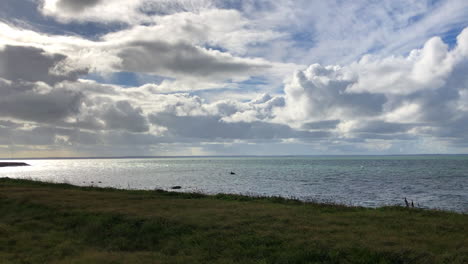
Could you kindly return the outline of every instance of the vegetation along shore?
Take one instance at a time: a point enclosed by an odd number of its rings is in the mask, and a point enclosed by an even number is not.
[[[235,195],[209,195],[160,191],[121,190],[106,188],[84,187],[5,178],[0,178],[0,263],[461,263],[468,263],[468,215],[451,212],[418,209],[395,206],[375,209],[328,204],[306,203],[294,200],[273,197],[259,198]]]

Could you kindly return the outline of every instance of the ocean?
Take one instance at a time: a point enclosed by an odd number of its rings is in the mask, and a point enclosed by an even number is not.
[[[413,202],[418,207],[447,210],[468,213],[468,155],[411,155],[409,156],[322,156],[300,157],[191,157],[169,158],[68,159],[20,160],[29,163],[30,167],[12,167],[0,168],[0,177],[21,178],[86,186],[112,187],[126,189],[143,189],[148,190],[159,189],[170,190],[174,186],[182,186],[178,191],[187,192],[198,192],[210,194],[221,193],[229,193],[259,196],[278,196],[310,201],[327,202],[366,207],[377,207],[389,205],[404,205],[404,197]]]

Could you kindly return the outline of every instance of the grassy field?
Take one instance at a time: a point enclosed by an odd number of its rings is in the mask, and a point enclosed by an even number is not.
[[[64,184],[54,184],[2,178],[0,182],[0,263],[233,263],[468,263],[468,215],[447,212],[391,207],[372,209],[308,203],[277,198],[253,198],[235,195],[221,195],[211,196],[158,191],[135,191],[77,187]]]

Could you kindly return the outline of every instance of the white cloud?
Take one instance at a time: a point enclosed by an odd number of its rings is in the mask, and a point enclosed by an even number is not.
[[[177,13],[169,15],[152,17],[151,25],[139,25],[131,27],[128,29],[104,35],[102,40],[113,41],[131,42],[137,40],[147,42],[157,42],[163,40],[172,43],[183,42],[195,45],[218,47],[226,50],[235,54],[245,54],[249,46],[274,40],[285,36],[284,34],[267,29],[259,30],[251,27],[249,20],[242,16],[240,12],[233,10],[212,9],[210,10],[204,10],[198,13],[186,12]]]
[[[414,50],[406,57],[401,56],[395,57],[380,58],[375,56],[364,56],[359,62],[355,63],[350,66],[350,71],[357,72],[359,80],[348,90],[355,92],[378,92],[392,94],[410,94],[418,91],[430,89],[437,89],[443,86],[456,65],[458,63],[466,58],[458,47],[451,51],[448,50],[448,46],[438,37],[434,37],[427,41],[423,48],[419,50]]]
[[[258,28],[264,28],[273,29],[287,33],[289,37],[277,40],[254,52],[275,61],[292,61],[299,64],[319,63],[324,64],[348,64],[360,58],[365,54],[372,53],[384,56],[399,55],[405,54],[414,48],[420,48],[422,43],[431,37],[448,33],[455,28],[462,28],[467,25],[468,2],[463,0],[432,1],[428,0],[416,1],[399,0],[389,1],[375,1],[367,0],[343,1],[298,0],[285,0],[281,1],[238,1],[242,11],[252,22]]]
[[[304,129],[330,129],[345,138],[361,138],[364,142],[373,139],[393,141],[431,137],[433,141],[441,140],[447,142],[466,137],[460,133],[465,127],[464,122],[468,114],[464,100],[468,86],[468,58],[465,51],[467,28],[459,35],[457,45],[451,50],[438,38],[429,39],[421,50],[414,50],[406,57],[387,57],[367,56],[355,63],[345,66],[322,66],[316,63],[303,71],[298,71],[286,85],[285,92],[286,105],[284,109],[276,109],[277,113],[276,122],[285,122]]]
[[[56,17],[61,22],[79,21],[81,22],[88,21],[111,22],[122,22],[129,23],[137,21],[140,22],[146,18],[145,16],[139,18],[138,8],[143,1],[135,1],[131,0],[121,1],[80,0],[43,0],[41,10],[44,15]]]
[[[358,116],[374,116],[378,115],[382,112],[384,104],[387,100],[384,94],[363,92],[353,92],[348,90],[356,81],[356,76],[337,66],[330,66],[324,67],[318,64],[313,64],[305,70],[296,72],[291,82],[287,84],[285,88],[286,97],[286,111],[281,113],[284,119],[293,121],[297,120],[306,122],[327,119],[336,119],[353,117]]]

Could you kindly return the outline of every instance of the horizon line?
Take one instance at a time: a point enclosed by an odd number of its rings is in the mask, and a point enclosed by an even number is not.
[[[298,155],[294,154],[276,155],[175,155],[153,156],[91,156],[69,157],[27,157],[5,158],[0,158],[0,160],[20,160],[18,159],[27,160],[54,159],[146,159],[169,158],[218,158],[241,157],[343,157],[362,156],[366,157],[371,156],[468,156],[468,153],[456,153],[452,154],[432,153],[424,153],[416,154],[411,154],[316,154]]]

